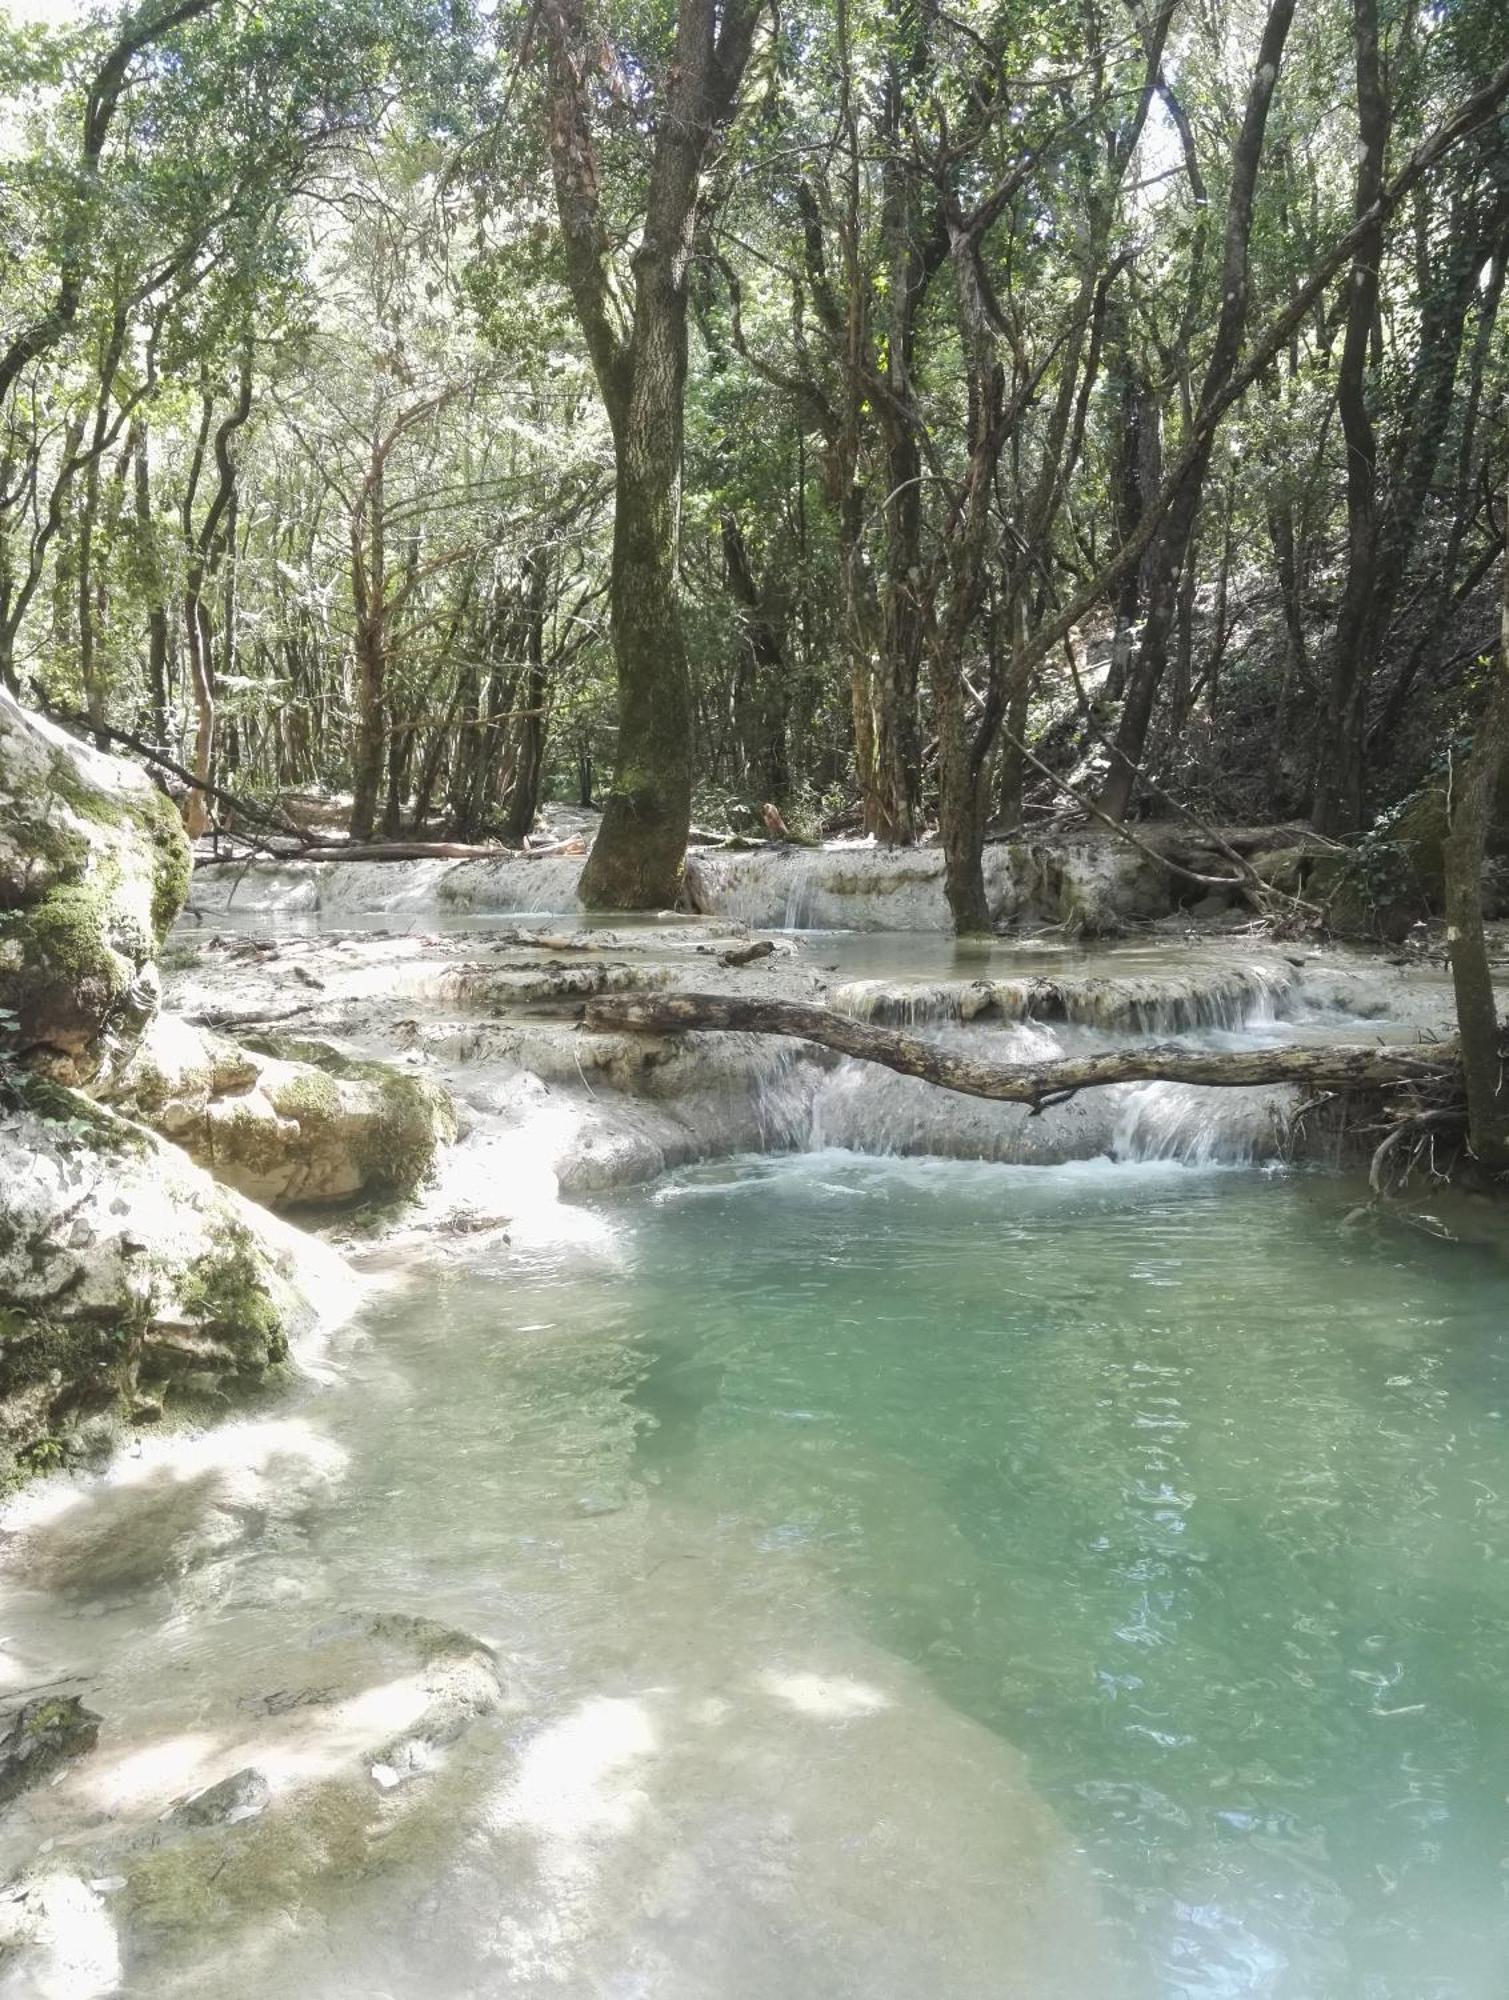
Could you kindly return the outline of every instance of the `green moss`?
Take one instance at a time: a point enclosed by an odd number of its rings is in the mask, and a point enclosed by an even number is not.
[[[384,1108],[363,1151],[363,1170],[369,1186],[409,1192],[421,1184],[433,1167],[437,1142],[455,1137],[454,1115],[448,1099],[420,1079],[392,1071],[378,1081]]]
[[[152,884],[152,921],[159,948],[187,899],[193,865],[192,850],[179,815],[171,801],[154,789],[145,795],[134,812],[152,848],[154,857]]]
[[[288,1358],[288,1344],[281,1313],[268,1292],[265,1266],[248,1227],[229,1217],[214,1228],[211,1246],[179,1289],[181,1306],[205,1331],[234,1350],[243,1372],[258,1374]]]
[[[61,980],[75,986],[96,985],[109,999],[119,998],[132,984],[133,967],[104,939],[102,893],[89,884],[57,886],[44,900],[28,909],[0,914],[0,940],[13,939],[19,942],[24,956],[23,970],[14,976],[25,982]]]
[[[278,1087],[276,1105],[282,1115],[296,1118],[301,1123],[333,1123],[342,1115],[342,1102],[337,1082],[317,1069],[296,1077]]]
[[[282,1061],[302,1063],[322,1073],[279,1087],[275,1103],[279,1112],[315,1127],[345,1116],[333,1079],[360,1083],[379,1093],[380,1115],[371,1122],[355,1159],[367,1191],[409,1193],[423,1182],[433,1165],[437,1144],[455,1138],[455,1111],[447,1094],[427,1080],[377,1061],[353,1057],[324,1041],[306,1038],[265,1036],[249,1040],[248,1046]]]
[[[92,1378],[118,1370],[129,1360],[132,1344],[131,1329],[116,1318],[60,1320],[41,1314],[26,1313],[14,1307],[0,1307],[0,1396],[9,1396],[58,1376],[59,1397],[65,1400]]]
[[[154,1141],[141,1128],[89,1100],[79,1093],[36,1072],[7,1065],[0,1069],[0,1111],[24,1111],[59,1128],[58,1136],[65,1142],[83,1146],[98,1152],[142,1156],[151,1150]]]
[[[186,895],[192,859],[172,803],[150,788],[119,795],[86,780],[67,753],[56,749],[47,759],[47,797],[8,808],[7,831],[28,861],[23,872],[0,885],[0,946],[8,963],[0,977],[0,1005],[16,1017],[14,1039],[49,1059],[78,1066],[108,1030],[141,1026],[128,1002]],[[89,827],[101,828],[110,838],[91,837]]]
[[[101,1315],[62,1319],[14,1305],[0,1308],[0,1494],[63,1463],[75,1451],[78,1420],[122,1417],[130,1403],[140,1328],[127,1320]]]
[[[90,849],[88,839],[49,811],[49,801],[41,801],[36,809],[7,813],[7,830],[10,838],[25,858],[28,866],[25,878],[15,884],[17,901],[21,900],[29,887],[34,896],[39,880],[44,888],[53,880],[78,874],[87,867]]]

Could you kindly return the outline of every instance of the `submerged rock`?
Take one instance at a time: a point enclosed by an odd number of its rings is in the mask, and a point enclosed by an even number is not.
[[[266,1809],[272,1795],[266,1779],[256,1769],[248,1768],[234,1773],[194,1794],[168,1812],[165,1823],[170,1827],[191,1829],[234,1824],[257,1816]]]
[[[252,1642],[227,1655],[190,1747],[192,1790],[184,1794],[183,1737],[154,1710],[134,1734],[115,1729],[110,1748],[76,1784],[69,1775],[27,1799],[17,1837],[32,1836],[18,1874],[0,1888],[0,1959],[17,1992],[114,1994],[128,1963],[132,1993],[199,1995],[222,1988],[228,1963],[254,1968],[267,1944],[271,1912],[305,1913],[369,1892],[381,1899],[433,1873],[473,1795],[474,1773],[452,1749],[470,1725],[513,1701],[496,1655],[482,1639],[419,1615],[353,1611],[311,1628],[293,1629],[273,1651]],[[85,1954],[95,1983],[67,1983]],[[354,1973],[340,1991],[380,1991]]]
[[[0,1809],[7,1805],[23,1791],[43,1782],[61,1767],[92,1750],[97,1742],[101,1718],[85,1707],[78,1696],[43,1696],[26,1702],[5,1721],[0,1738]]]
[[[252,1199],[274,1207],[345,1202],[359,1197],[409,1193],[428,1175],[438,1146],[456,1137],[456,1119],[449,1095],[434,1082],[380,1061],[359,1059],[326,1040],[262,1037],[249,1049],[169,1015],[158,1019],[118,1083],[115,1100],[186,1151],[220,1181]]]
[[[32,1078],[8,1083],[8,1112],[0,1126],[0,1486],[27,1471],[44,1470],[107,1435],[137,1402],[196,1395],[222,1401],[227,1390],[260,1382],[286,1359],[290,1339],[318,1318],[317,1297],[341,1267],[334,1253],[286,1228],[214,1182],[182,1153],[143,1128],[59,1085]]]
[[[158,1007],[156,953],[186,896],[192,861],[176,810],[136,766],[91,749],[25,710],[0,689],[0,1044],[64,1083],[85,1083],[127,1056]]]

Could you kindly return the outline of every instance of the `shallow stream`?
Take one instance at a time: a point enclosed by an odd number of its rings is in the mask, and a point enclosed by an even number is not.
[[[1090,2000],[1252,1995],[1268,2000],[1500,2000],[1509,1983],[1509,1262],[1353,1211],[1351,1190],[1311,1174],[1092,1162],[1041,1169],[817,1155],[728,1161],[562,1213],[563,1241],[466,1247],[410,1271],[366,1311],[319,1381],[269,1412],[40,1509],[2,1607],[11,1680],[76,1674],[106,1722],[82,1795],[35,1794],[10,1816],[8,1863],[44,1834],[91,1879],[83,1944],[49,1973],[0,1972],[5,2000],[289,1993],[313,2000],[474,2000],[507,1994],[746,2000]],[[247,1717],[302,1700],[323,1634],[355,1612],[413,1616],[480,1636],[498,1650],[507,1698],[399,1774],[335,1736],[277,1767]],[[90,1848],[114,1823],[259,1759],[275,1780],[266,1813],[175,1853],[171,1882]],[[302,1858],[293,1874],[244,1861],[271,1835]],[[298,1790],[351,1765],[355,1791]]]

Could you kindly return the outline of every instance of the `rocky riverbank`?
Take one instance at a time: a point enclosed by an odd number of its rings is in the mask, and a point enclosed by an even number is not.
[[[825,1146],[1043,1164],[1098,1155],[1254,1159],[1325,1143],[1320,1124],[1295,1133],[1293,1092],[1152,1084],[1095,1090],[1043,1110],[974,1101],[801,1044],[733,1034],[649,1037],[584,1029],[585,1003],[602,995],[691,992],[822,1003],[870,1023],[906,1025],[994,1060],[1044,1059],[1156,1036],[1316,1038],[1449,1032],[1450,997],[1439,970],[1253,937],[1241,895],[1212,896],[1193,920],[1178,876],[1150,854],[1095,833],[991,847],[987,874],[998,919],[1014,936],[968,946],[947,938],[940,855],[845,844],[697,850],[687,865],[688,914],[604,927],[575,913],[581,856],[208,863],[189,878],[189,852],[171,812],[137,769],[79,744],[7,700],[0,704],[0,1085],[8,1106],[0,1154],[0,1479],[90,1458],[124,1427],[214,1409],[273,1378],[357,1280],[330,1243],[370,1265],[464,1234],[570,1229],[560,1197],[638,1180],[720,1153]],[[1275,878],[1284,849],[1275,832],[1230,838],[1254,873]],[[1222,873],[1229,862],[1183,843],[1179,866]]]
[[[1293,1091],[1126,1083],[1032,1110],[953,1094],[806,1043],[753,1035],[603,1033],[584,1018],[595,999],[692,993],[811,1003],[1008,1062],[1177,1038],[1214,1049],[1446,1033],[1451,994],[1439,967],[1249,936],[1235,907],[1191,921],[1095,842],[1027,871],[1003,853],[994,876],[1018,934],[962,946],[941,934],[936,856],[770,850],[697,858],[693,893],[720,911],[606,926],[572,913],[576,861],[249,864],[201,870],[172,928],[183,855],[149,813],[109,821],[87,786],[132,785],[90,756],[65,787],[12,810],[12,850],[59,822],[43,896],[65,891],[98,980],[70,987],[25,870],[12,867],[0,950],[29,1011],[12,1006],[0,1058],[0,1474],[45,1474],[7,1508],[5,1584],[48,1675],[21,1672],[0,1730],[0,1950],[26,1991],[106,1996],[130,1973],[164,1994],[204,1990],[205,1937],[237,1938],[292,1900],[377,1895],[388,1871],[425,1870],[468,1815],[550,1846],[557,1793],[584,1754],[636,1769],[654,1750],[655,1701],[695,1733],[760,1644],[728,1627],[684,1694],[625,1703],[592,1689],[558,1727],[534,1738],[500,1804],[488,1804],[517,1717],[531,1712],[506,1646],[473,1609],[432,1617],[332,1600],[306,1535],[352,1470],[318,1421],[319,1344],[357,1300],[443,1288],[455,1269],[514,1271],[540,1245],[568,1271],[602,1254],[591,1213],[570,1199],[739,1151],[849,1150],[1043,1165],[1094,1158],[1253,1161],[1326,1148],[1325,1121],[1296,1125]],[[787,1721],[856,1697],[880,1762],[836,1732],[822,1784],[802,1794],[802,1764],[770,1764],[770,1801],[805,1815],[802,1852],[828,1854],[831,1800],[858,1797],[863,1823],[894,1816],[945,1767],[961,1855],[996,1840],[998,1869],[1031,1888],[989,1931],[991,1954],[1034,1966],[1033,1992],[1102,1990],[1093,1890],[1018,1764],[878,1652],[823,1641],[823,1675],[765,1676],[737,1728],[792,1757]],[[700,1587],[676,1567],[709,1526],[671,1516],[641,1548],[638,1512],[592,1494],[577,1509],[595,1561],[649,1577],[635,1639],[657,1691],[675,1684]],[[174,1666],[132,1643],[144,1598],[166,1591],[212,1661],[187,1728]],[[653,1767],[676,1800],[696,1792],[698,1760],[667,1751]],[[444,1440],[400,1482],[410,1492],[437,1478]],[[277,1406],[255,1398],[295,1371],[303,1380]],[[946,1917],[957,1869],[923,1899]],[[73,754],[37,724],[48,759]]]

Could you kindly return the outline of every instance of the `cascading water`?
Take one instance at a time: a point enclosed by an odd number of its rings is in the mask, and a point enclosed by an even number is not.
[[[1270,1158],[1281,1148],[1292,1092],[1282,1089],[1213,1090],[1161,1083],[1128,1084],[1088,1093],[1035,1114],[1026,1106],[967,1099],[863,1063],[845,1061],[812,1087],[804,1147],[838,1146],[863,1153],[917,1155],[1039,1164],[1092,1158],[1238,1164]],[[842,984],[830,996],[833,1006],[860,1019],[904,1028],[984,1060],[1035,1064],[1148,1039],[1182,1038],[1196,1044],[1257,1048],[1283,1036],[1278,1012],[1298,987],[1293,968],[1269,961],[1165,976],[1056,977],[900,982],[876,978]]]

